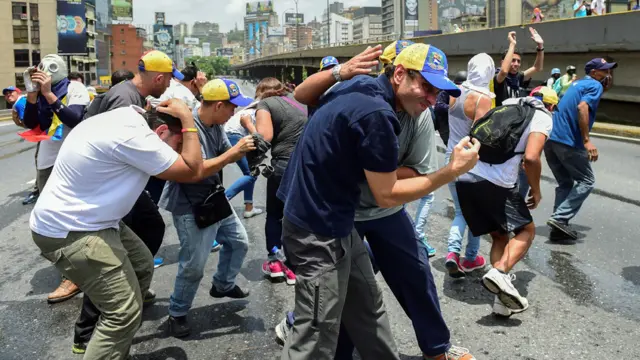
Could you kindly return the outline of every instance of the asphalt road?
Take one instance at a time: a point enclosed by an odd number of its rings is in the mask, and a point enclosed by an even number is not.
[[[640,246],[638,241],[640,210],[640,162],[638,145],[595,139],[595,144],[600,148],[601,158],[595,165],[598,193],[591,195],[574,223],[581,234],[579,242],[563,244],[550,243],[545,222],[551,211],[554,184],[544,180],[542,205],[534,212],[538,233],[533,246],[522,263],[517,265],[515,286],[530,300],[530,310],[506,320],[495,318],[489,313],[493,298],[480,284],[481,273],[455,281],[445,275],[444,260],[451,209],[448,190],[437,190],[435,205],[429,223],[429,240],[439,253],[432,260],[432,269],[440,296],[442,311],[451,329],[452,343],[470,348],[478,359],[628,359],[637,357],[635,346],[640,336]],[[166,265],[156,270],[152,286],[158,295],[157,303],[145,310],[143,325],[135,337],[132,352],[136,360],[265,359],[279,359],[280,348],[274,341],[273,328],[293,305],[293,288],[284,283],[272,284],[261,275],[260,266],[265,258],[264,215],[244,221],[250,238],[250,250],[238,280],[239,285],[251,289],[251,296],[245,300],[213,299],[207,294],[218,257],[212,253],[190,316],[193,329],[191,337],[181,340],[169,337],[166,331],[167,307],[177,268],[178,239],[170,216],[164,213],[168,229],[160,255],[165,258]],[[33,144],[18,141],[14,124],[0,123],[0,285],[0,359],[81,359],[71,353],[73,325],[81,305],[80,297],[55,305],[46,304],[46,295],[59,284],[59,276],[53,267],[41,257],[31,239],[28,223],[31,206],[22,206],[21,201],[30,190],[35,176]],[[379,275],[378,280],[385,290],[385,300],[398,348],[404,359],[418,360],[420,352],[410,322]],[[256,184],[255,204],[264,209],[266,180],[262,177]],[[236,165],[232,165],[224,170],[227,187],[240,173]],[[490,242],[485,238],[480,251],[488,257]],[[237,211],[242,211],[240,196],[232,201]],[[414,215],[417,203],[408,204],[408,211]],[[545,180],[553,179],[545,166]],[[254,89],[249,86],[242,86],[247,94]]]

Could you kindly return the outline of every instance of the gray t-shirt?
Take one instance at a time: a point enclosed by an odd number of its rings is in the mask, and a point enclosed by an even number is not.
[[[135,105],[144,108],[146,104],[146,99],[138,91],[134,84],[130,81],[125,81],[114,86],[105,93],[97,96],[89,106],[85,114],[84,119],[88,118],[92,116],[122,107],[127,107],[131,105]]]
[[[281,158],[284,159],[289,159],[302,133],[307,120],[307,116],[304,112],[280,97],[274,96],[261,101],[258,105],[256,115],[260,110],[264,110],[270,113],[273,125],[273,138],[271,142],[271,155],[273,159]]]
[[[191,204],[195,205],[203,202],[209,194],[215,184],[220,182],[219,174],[216,174],[194,184],[180,184],[171,181],[167,181],[158,205],[162,208],[170,212],[175,215],[181,215],[193,213]],[[193,113],[195,126],[198,130],[198,134],[201,145],[202,155],[203,159],[211,159],[219,156],[231,148],[231,145],[221,125],[215,125],[209,128],[200,121],[198,114],[198,108]]]
[[[427,110],[422,113],[417,119],[414,119],[406,113],[397,114],[401,127],[401,132],[398,136],[399,151],[398,152],[398,167],[402,166],[411,168],[422,175],[428,174],[436,171],[438,167],[434,125],[431,116],[431,111]],[[401,210],[403,206],[391,208],[379,208],[367,183],[360,183],[361,196],[358,209],[356,210],[355,221],[364,221],[373,220],[389,216]]]

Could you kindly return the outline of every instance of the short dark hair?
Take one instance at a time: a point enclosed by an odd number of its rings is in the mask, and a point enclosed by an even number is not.
[[[84,77],[81,73],[77,72],[70,72],[68,76],[68,79],[71,80],[75,80],[80,79],[84,84]]]
[[[125,69],[121,69],[114,72],[111,77],[111,86],[113,86],[123,81],[129,80],[133,79],[135,75],[130,71]]]
[[[193,61],[191,64],[186,66],[185,68],[181,70],[181,72],[184,76],[183,82],[184,81],[190,81],[196,78],[199,70],[195,63]]]
[[[396,68],[396,66],[392,64],[387,64],[384,68],[384,72],[385,76],[390,79],[392,78]],[[414,70],[406,69],[408,75],[411,79],[415,78],[416,74],[418,74],[418,72]]]
[[[519,49],[516,48],[514,51],[514,55],[517,55],[522,56]],[[507,50],[503,52],[501,59],[504,60],[508,52],[508,50]]]
[[[157,129],[160,126],[166,124],[171,132],[176,133],[181,133],[182,125],[181,121],[177,118],[165,113],[158,112],[156,109],[151,109],[143,114],[143,116],[146,120],[149,127],[153,130]]]
[[[226,100],[203,100],[202,103],[203,106],[208,107],[213,106],[218,102],[222,102],[225,106],[231,104],[230,101]]]

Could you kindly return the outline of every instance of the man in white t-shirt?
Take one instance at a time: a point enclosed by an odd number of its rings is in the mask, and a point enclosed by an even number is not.
[[[140,325],[143,296],[150,284],[153,272],[153,257],[147,247],[121,220],[131,209],[151,176],[173,181],[194,182],[219,171],[220,159],[203,161],[197,131],[191,111],[183,102],[174,99],[160,104],[156,111],[147,113],[135,106],[121,108],[94,116],[82,122],[70,133],[62,147],[50,178],[31,214],[30,223],[33,239],[45,258],[51,261],[61,273],[78,285],[102,312],[99,322],[86,349],[85,358],[94,360],[127,358],[134,334]],[[253,148],[253,143],[247,142],[244,147],[232,149],[231,157],[234,161]],[[181,147],[181,155],[175,152]]]
[[[508,273],[524,256],[530,247],[535,236],[535,227],[529,209],[535,209],[541,200],[540,179],[542,167],[540,157],[553,125],[551,113],[558,102],[557,94],[552,89],[545,87],[537,87],[532,93],[530,97],[504,100],[503,106],[521,103],[526,103],[535,108],[533,116],[523,133],[514,151],[515,155],[502,164],[491,164],[483,162],[481,153],[480,160],[470,172],[460,177],[456,183],[457,192],[462,212],[471,232],[476,236],[490,234],[492,238],[491,263],[493,267],[483,278],[485,288],[496,295],[492,311],[498,315],[507,316],[524,311],[528,308],[528,300],[519,293],[512,283],[514,276]],[[530,187],[529,194],[526,200],[518,191],[517,183],[519,170],[523,162]],[[510,239],[509,234],[513,232],[515,236]]]
[[[184,77],[181,81],[175,78],[171,79],[170,85],[164,93],[157,99],[150,97],[148,99],[152,106],[156,106],[160,102],[170,99],[175,98],[182,100],[193,110],[199,103],[198,97],[199,97],[203,86],[207,83],[206,75],[198,69],[194,63],[192,63],[180,71]]]

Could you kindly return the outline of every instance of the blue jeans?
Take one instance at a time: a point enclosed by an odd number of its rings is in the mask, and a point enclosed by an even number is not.
[[[173,215],[174,224],[176,228],[180,244],[178,259],[179,263],[173,293],[170,297],[169,314],[174,317],[185,316],[191,307],[204,272],[204,267],[209,256],[212,244],[215,238],[222,246],[219,255],[218,267],[212,282],[216,289],[222,292],[231,290],[235,285],[235,280],[241,268],[248,250],[248,237],[245,229],[237,216],[234,212],[232,215],[204,229],[200,229],[196,225],[193,214]]]
[[[225,192],[226,197],[230,200],[242,191],[244,194],[244,204],[253,203],[253,198],[254,186],[257,178],[250,175],[250,169],[246,157],[244,157],[236,162],[244,176],[237,179]],[[229,133],[227,135],[232,146],[236,145],[243,136],[242,135]]]
[[[415,230],[419,237],[425,241],[427,241],[427,236],[425,232],[426,227],[428,222],[428,218],[431,207],[435,197],[434,193],[431,193],[421,198],[417,209],[415,221]]]
[[[551,219],[567,224],[572,218],[576,216],[580,208],[595,186],[595,177],[589,160],[587,151],[583,149],[579,149],[553,141],[547,141],[544,148],[545,156],[548,164],[558,184],[555,190],[554,210]]]
[[[527,177],[526,173],[522,167],[520,167],[518,177],[518,183],[517,183],[519,195],[520,194],[526,201],[530,187],[528,181],[528,177]]]
[[[448,242],[448,252],[453,252],[459,254],[461,253],[462,245],[462,240],[467,226],[466,219],[465,221],[459,202],[455,182],[450,182],[448,185],[450,191],[454,202],[455,214],[449,233]],[[469,229],[467,239],[467,244],[465,254],[465,258],[471,261],[476,259],[480,246],[480,237],[473,236],[473,235]],[[445,161],[445,165],[448,164],[450,155],[447,155]]]

